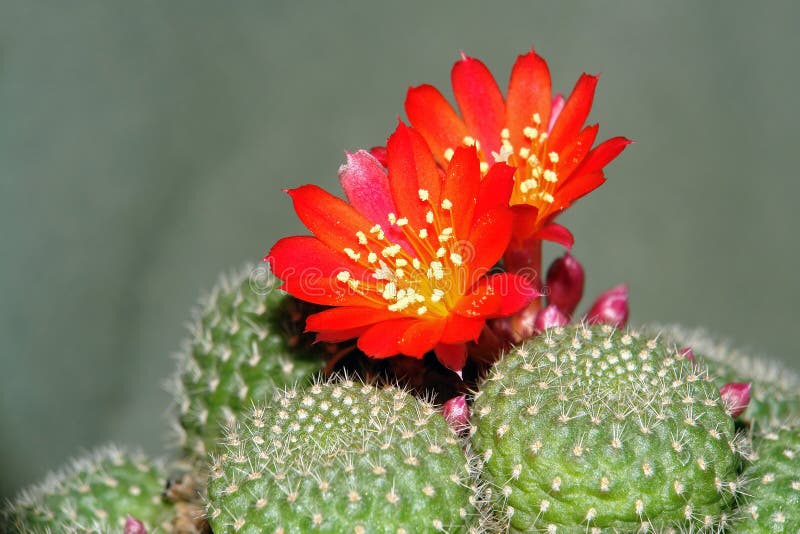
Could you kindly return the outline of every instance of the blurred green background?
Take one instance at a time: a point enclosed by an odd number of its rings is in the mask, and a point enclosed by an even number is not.
[[[381,143],[393,128],[408,85],[430,82],[449,90],[449,70],[460,48],[488,63],[504,85],[513,59],[532,45],[550,61],[555,87],[568,92],[581,71],[603,72],[592,117],[601,123],[600,138],[623,134],[638,141],[606,170],[610,181],[563,218],[577,235],[576,254],[588,268],[588,297],[620,281],[630,282],[633,319],[700,325],[800,367],[796,340],[800,219],[797,163],[800,8],[793,2],[471,2],[235,2],[167,1],[107,2],[0,2],[0,496],[6,496],[83,449],[112,438],[161,453],[167,433],[165,379],[170,373],[190,307],[221,271],[261,257],[278,237],[302,230],[280,188],[313,181],[336,191],[336,171],[346,150]]]

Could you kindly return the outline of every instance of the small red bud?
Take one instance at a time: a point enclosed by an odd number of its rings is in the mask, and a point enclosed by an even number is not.
[[[684,358],[691,362],[693,364],[695,364],[695,361],[692,348],[690,347],[687,347],[680,349],[680,352]]]
[[[564,315],[571,316],[581,299],[583,294],[585,276],[583,266],[571,255],[566,252],[563,256],[553,261],[548,270],[546,277],[546,286],[549,290],[547,297],[548,304],[553,304],[559,308]]]
[[[124,526],[124,534],[147,534],[146,528],[142,522],[129,515]]]
[[[609,324],[618,327],[622,327],[627,324],[629,311],[627,286],[623,284],[614,287],[600,294],[595,301],[587,314],[586,319],[590,324],[602,323],[603,324]]]
[[[374,157],[385,167],[387,167],[387,150],[385,146],[377,146],[370,148],[368,152]]]
[[[450,399],[443,404],[442,413],[445,419],[455,431],[460,431],[469,426],[470,412],[469,407],[467,403],[465,394]]]
[[[750,401],[750,397],[751,383],[732,382],[724,385],[719,390],[724,404],[731,417],[736,418],[747,409]]]
[[[534,325],[536,331],[540,333],[549,328],[566,325],[570,322],[568,318],[555,304],[550,304],[538,312],[535,318]]]

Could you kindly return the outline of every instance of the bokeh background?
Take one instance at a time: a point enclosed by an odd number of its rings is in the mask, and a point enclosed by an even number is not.
[[[629,282],[634,321],[676,321],[703,326],[800,368],[796,307],[800,299],[798,232],[800,228],[798,158],[800,9],[794,2],[704,1],[639,2],[427,1],[381,2],[41,1],[0,2],[0,472],[0,496],[7,496],[80,451],[107,440],[140,445],[154,454],[164,450],[168,396],[162,389],[192,305],[222,271],[261,257],[278,237],[302,231],[281,188],[313,181],[333,190],[344,150],[380,144],[393,128],[407,87],[427,81],[449,90],[449,70],[460,49],[489,63],[504,87],[513,59],[532,45],[550,61],[555,86],[568,93],[581,71],[602,72],[592,119],[601,123],[601,139],[622,134],[637,140],[608,170],[609,182],[563,217],[578,238],[574,251],[588,269],[588,297],[620,281]]]

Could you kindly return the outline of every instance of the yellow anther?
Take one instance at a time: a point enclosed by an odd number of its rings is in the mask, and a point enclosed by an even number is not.
[[[402,258],[398,258],[395,263],[397,267],[404,267],[408,265],[408,261]]]
[[[418,234],[421,239],[425,239],[428,237],[428,233],[427,229],[423,228],[424,229],[419,230]]]
[[[428,310],[427,307],[423,306],[422,306],[417,309],[417,314],[421,316],[426,314]]]
[[[351,260],[358,261],[360,258],[360,253],[356,253],[353,249],[348,247],[344,249],[344,251]]]
[[[507,128],[503,128],[501,131],[501,138],[505,140],[509,139],[510,137],[510,130]]]
[[[444,296],[444,291],[440,289],[434,289],[431,297],[431,301],[435,303],[440,301]]]
[[[434,221],[434,216],[433,211],[429,210],[426,214],[426,222],[430,224],[432,224]]]
[[[558,153],[553,151],[548,154],[549,158],[552,163],[558,163],[559,159],[559,157]]]
[[[449,162],[452,158],[454,155],[454,150],[451,148],[447,148],[444,153],[444,159]]]
[[[396,222],[397,226],[401,227],[408,224],[408,219],[404,217],[399,219]]]
[[[519,149],[519,156],[523,159],[528,159],[528,158],[530,154],[530,149],[527,147],[523,147]]]
[[[445,256],[446,254],[446,250],[444,247],[440,247],[436,252],[436,256],[439,258],[441,258]]]
[[[384,248],[382,251],[382,255],[385,257],[393,257],[397,255],[401,250],[401,245],[395,244]]]
[[[557,182],[558,180],[557,174],[553,171],[548,169],[543,172],[543,176],[546,181],[553,183]]]
[[[554,198],[552,194],[545,192],[544,191],[541,195],[542,200],[543,200],[548,203],[552,203],[554,202]]]
[[[462,140],[462,144],[467,147],[476,145],[476,141],[473,137],[469,136],[465,136]]]
[[[348,271],[342,271],[338,273],[336,277],[339,281],[343,282],[347,282],[350,278],[352,274]]]
[[[533,121],[536,125],[540,125],[542,121],[541,118],[540,114],[537,112],[532,115],[532,119]]]
[[[451,262],[455,265],[458,266],[462,265],[463,261],[462,256],[459,254],[455,253],[451,253],[450,258]]]
[[[367,238],[363,231],[357,231],[356,234],[359,244],[364,245],[368,244],[367,243]]]
[[[412,260],[412,265],[414,268],[415,269],[420,269],[421,265],[420,259],[414,258]]]
[[[536,139],[539,135],[539,133],[537,129],[533,127],[529,126],[528,126],[523,129],[523,134],[526,138],[531,139]]]
[[[419,197],[422,202],[428,201],[429,197],[429,193],[428,190],[424,189],[419,189],[418,192]]]
[[[489,168],[489,164],[486,162],[481,162],[479,168],[480,166],[480,171],[482,174],[486,174],[488,172]]]
[[[446,198],[441,201],[441,205],[442,209],[446,210],[450,210],[452,207],[452,203],[448,198],[447,200]]]
[[[382,229],[381,225],[377,224],[375,224],[370,230],[369,232],[372,233],[377,233],[381,231]]]
[[[368,258],[367,258],[369,263],[375,263],[377,260],[377,254],[373,252],[371,252],[368,254]]]
[[[390,224],[394,224],[397,222],[397,218],[395,214],[393,213],[389,213],[387,216],[388,220]]]

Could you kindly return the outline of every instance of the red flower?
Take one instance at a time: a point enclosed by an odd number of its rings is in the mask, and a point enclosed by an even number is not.
[[[317,340],[335,342],[358,337],[358,347],[369,356],[381,358],[401,354],[420,358],[431,349],[449,369],[460,370],[466,361],[466,343],[477,339],[488,318],[509,315],[525,307],[538,294],[526,279],[512,274],[487,274],[502,255],[511,238],[513,216],[508,203],[513,185],[513,169],[505,164],[493,165],[482,177],[475,147],[456,149],[443,173],[419,133],[401,123],[388,141],[386,159],[389,173],[375,157],[364,151],[348,155],[348,162],[340,170],[340,179],[349,204],[311,184],[289,191],[299,218],[314,235],[289,237],[279,240],[266,257],[274,273],[284,281],[282,288],[297,298],[333,307],[307,318],[307,330],[317,332]]]
[[[429,84],[409,89],[405,103],[406,112],[411,123],[427,141],[437,160],[444,167],[459,146],[476,146],[481,160],[481,170],[486,173],[491,163],[501,161],[516,167],[515,184],[510,200],[512,205],[524,206],[514,234],[521,240],[534,238],[554,241],[570,246],[573,240],[568,230],[552,222],[554,218],[576,200],[598,187],[605,181],[603,168],[631,142],[623,137],[615,137],[591,149],[598,132],[598,125],[583,126],[590,111],[598,77],[582,74],[566,102],[560,95],[552,97],[550,73],[545,60],[532,51],[518,57],[513,67],[505,100],[492,74],[481,61],[464,56],[454,65],[451,75],[454,94],[461,112],[460,117],[438,90]]]

